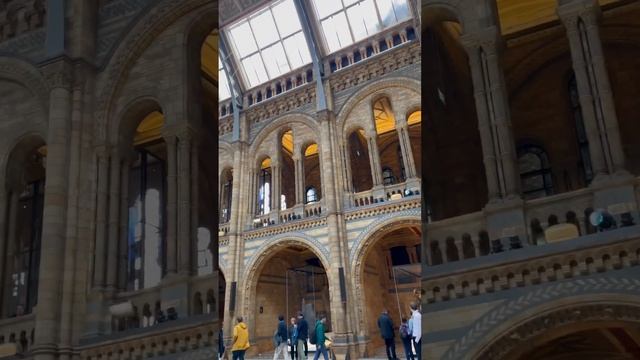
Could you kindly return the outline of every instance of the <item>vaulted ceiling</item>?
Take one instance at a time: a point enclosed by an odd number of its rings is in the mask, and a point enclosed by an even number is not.
[[[554,21],[558,19],[556,12],[558,0],[496,0],[500,19],[502,34],[506,35]],[[601,6],[616,2],[621,0],[598,0]]]

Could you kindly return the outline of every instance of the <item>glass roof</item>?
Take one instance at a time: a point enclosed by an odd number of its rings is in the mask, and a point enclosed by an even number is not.
[[[231,97],[230,89],[225,69],[224,70],[223,64],[220,58],[218,56],[219,71],[218,69],[219,74],[218,78],[219,84],[218,91],[219,101],[224,100]]]
[[[311,62],[311,58],[307,44],[293,0],[281,0],[251,15],[239,22],[229,27],[228,32],[230,42],[241,68],[246,85],[251,88],[287,73]]]
[[[377,33],[410,17],[410,10],[406,0],[312,0],[324,37],[329,52],[334,52]]]

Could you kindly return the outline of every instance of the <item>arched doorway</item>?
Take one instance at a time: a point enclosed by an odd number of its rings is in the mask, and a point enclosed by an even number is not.
[[[286,246],[281,243],[263,250],[268,253],[260,264],[249,268],[251,274],[247,284],[245,297],[244,316],[247,320],[252,341],[252,347],[249,352],[253,354],[262,354],[273,351],[272,337],[277,325],[279,315],[283,315],[287,319],[296,316],[301,310],[311,327],[317,319],[327,316],[327,331],[331,333],[332,325],[328,278],[325,265],[316,252],[307,245],[299,242],[286,241]]]
[[[399,358],[404,358],[403,346],[400,341],[398,330],[402,318],[409,319],[411,315],[410,304],[419,301],[421,268],[421,224],[417,214],[415,219],[395,220],[381,226],[366,238],[356,253],[356,267],[354,273],[356,277],[356,296],[359,300],[357,315],[358,319],[359,335],[368,338],[367,352],[368,356],[385,356],[385,348],[377,325],[377,321],[383,310],[387,311],[393,322],[396,333],[396,352]]]

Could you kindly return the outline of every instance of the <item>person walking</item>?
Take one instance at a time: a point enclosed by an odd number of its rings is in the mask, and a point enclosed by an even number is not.
[[[324,360],[328,360],[328,356],[327,349],[324,341],[328,339],[325,334],[325,329],[326,317],[322,317],[321,319],[316,321],[315,329],[316,347],[316,351],[314,355],[314,360],[318,360],[320,354],[322,353]]]
[[[289,328],[289,340],[291,348],[291,359],[294,360],[297,358],[298,346],[297,348],[298,338],[298,327],[295,316],[290,319],[291,326]]]
[[[402,317],[402,322],[399,328],[400,337],[402,341],[406,357],[407,360],[413,360],[414,356],[412,348],[412,338],[410,332],[409,326],[406,318]]]
[[[298,357],[302,360],[307,360],[308,354],[308,348],[309,326],[307,321],[304,317],[304,313],[300,312],[299,311],[297,325],[298,323],[298,342],[297,347],[298,351]],[[304,348],[304,352],[302,352],[302,345]]]
[[[243,321],[243,319],[240,315],[237,319],[237,323],[233,330],[232,358],[234,360],[244,360],[244,356],[246,351],[250,346],[247,325]]]
[[[418,307],[418,303],[412,302],[410,306],[412,313],[411,319],[409,321],[410,331],[415,349],[416,359],[421,360],[421,337],[422,333],[421,328],[421,314]]]
[[[282,354],[282,359],[286,360],[287,350],[287,341],[288,337],[287,328],[284,319],[284,315],[278,315],[278,323],[277,328],[274,334],[274,340],[275,350],[273,360],[277,360],[280,354]]]
[[[219,330],[218,339],[218,359],[222,359],[224,357],[225,349],[223,333],[223,329],[222,328]]]
[[[394,327],[392,320],[389,316],[386,309],[382,311],[377,323],[380,330],[381,337],[384,339],[386,351],[387,356],[389,360],[396,360],[395,342],[395,338]]]

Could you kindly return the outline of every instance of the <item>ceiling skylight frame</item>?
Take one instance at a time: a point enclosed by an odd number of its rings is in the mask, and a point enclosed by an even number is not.
[[[298,10],[292,0],[279,0],[226,27],[225,32],[230,42],[234,59],[239,67],[243,83],[247,89],[251,89],[292,72],[311,63],[311,56],[303,30]],[[274,9],[288,2],[292,5],[287,10],[293,9],[297,18],[297,25],[295,30],[281,29],[274,13]],[[274,40],[260,44],[266,35],[256,35],[260,29],[254,29],[254,21],[264,15],[269,14],[268,18],[275,29],[275,34],[271,34]],[[252,42],[239,47],[238,39],[234,36],[234,32],[244,26],[248,27],[251,38],[239,40]],[[283,63],[278,63],[278,59],[266,58],[270,49],[282,55]],[[287,41],[297,41],[297,46],[287,47]],[[304,46],[299,46],[301,37]],[[248,74],[251,69],[256,74]],[[300,57],[299,61],[295,60],[295,56]],[[298,55],[291,55],[295,51]],[[283,37],[282,33],[287,33]],[[248,67],[253,65],[253,69]],[[278,70],[273,72],[274,68]]]
[[[331,0],[334,4],[339,2],[341,7],[336,10],[320,15],[321,12],[318,6],[319,2],[326,5],[325,0],[309,0],[314,14],[318,31],[321,34],[326,56],[327,55],[337,52],[386,30],[406,21],[412,18],[410,7],[409,0]],[[377,22],[375,31],[370,32],[369,27],[365,22],[364,26],[366,32],[366,36],[357,37],[348,11],[366,3],[372,4],[375,11]],[[345,44],[340,43],[338,47],[331,46],[323,23],[328,20],[340,15],[343,15],[349,30],[348,32],[351,38],[349,42]],[[381,4],[386,4],[390,6],[392,12],[395,20],[387,25],[385,23],[380,12]],[[405,9],[405,17],[399,17],[397,3],[401,1]]]
[[[224,101],[231,98],[231,94],[230,85],[228,81],[227,75],[227,71],[224,66],[224,64],[221,59],[218,53],[218,69],[219,67],[218,74],[218,95],[219,101]]]

